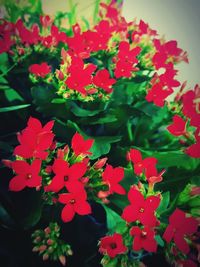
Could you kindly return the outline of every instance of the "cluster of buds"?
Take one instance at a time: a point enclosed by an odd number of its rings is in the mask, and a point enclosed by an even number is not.
[[[42,257],[44,261],[49,259],[55,261],[59,260],[62,265],[65,266],[66,264],[66,259],[67,257],[72,255],[73,253],[69,244],[65,243],[63,240],[59,239],[60,235],[60,228],[57,223],[50,223],[49,226],[44,229],[36,230],[32,235],[33,242],[34,246],[33,248],[33,252],[38,252]]]

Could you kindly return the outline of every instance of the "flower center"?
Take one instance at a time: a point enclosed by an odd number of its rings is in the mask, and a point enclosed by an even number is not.
[[[64,176],[64,180],[66,183],[69,179],[68,176]]]
[[[111,243],[110,246],[112,249],[118,248],[117,247],[116,243]]]
[[[147,236],[147,232],[146,231],[142,231],[141,233],[141,237],[145,238]]]
[[[139,212],[142,213],[144,212],[144,208],[140,208]]]
[[[26,178],[29,179],[33,178],[32,177],[32,174],[27,174]]]
[[[75,199],[71,199],[70,202],[70,204],[74,204],[76,202]]]

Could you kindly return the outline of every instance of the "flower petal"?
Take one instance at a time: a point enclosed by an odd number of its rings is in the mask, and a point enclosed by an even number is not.
[[[14,177],[10,180],[9,185],[9,190],[14,191],[19,191],[23,190],[26,186],[26,181],[24,176],[20,175]]]
[[[61,219],[62,217],[63,222],[68,222],[72,220],[75,214],[73,207],[73,205],[67,204],[62,210],[61,215]]]

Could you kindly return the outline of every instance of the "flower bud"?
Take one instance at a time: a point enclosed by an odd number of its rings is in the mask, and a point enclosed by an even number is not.
[[[193,196],[200,195],[200,186],[195,186],[191,188],[190,195]]]
[[[45,253],[43,256],[43,260],[45,261],[48,260],[49,256],[49,255]]]
[[[54,241],[52,239],[48,239],[47,242],[48,245],[52,245]]]
[[[48,165],[45,169],[45,171],[48,175],[49,174],[52,172],[52,166]]]
[[[42,245],[37,249],[41,252],[42,252],[46,250],[47,248],[47,246],[46,245]]]
[[[11,168],[12,168],[12,161],[4,159],[2,161],[2,165],[3,163],[6,167]]]
[[[37,247],[33,247],[32,251],[34,252],[38,252],[39,250],[39,248]]]
[[[67,250],[67,255],[72,256],[73,255],[73,251],[70,249]]]
[[[87,93],[90,94],[94,94],[99,91],[95,88],[91,88],[87,90]]]
[[[59,70],[56,70],[57,78],[62,81],[62,79],[63,81],[65,77],[64,76],[63,72]]]
[[[60,263],[64,266],[66,265],[66,257],[64,255],[60,255],[59,258]]]
[[[93,166],[95,170],[96,169],[100,169],[104,166],[108,159],[107,157],[100,159],[96,162],[95,162]]]
[[[98,198],[102,199],[105,198],[110,194],[109,191],[104,191],[100,190],[97,195],[98,197]]]
[[[48,235],[49,235],[51,231],[50,227],[46,227],[44,230],[45,234]]]

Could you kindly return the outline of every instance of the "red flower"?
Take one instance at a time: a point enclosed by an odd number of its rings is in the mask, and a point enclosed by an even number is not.
[[[116,77],[117,78],[124,77],[128,78],[131,77],[133,71],[137,71],[138,69],[133,66],[134,63],[134,65],[138,63],[138,59],[135,57],[141,52],[141,48],[140,47],[136,47],[131,50],[130,51],[130,46],[128,42],[126,42],[122,41],[119,45],[118,59],[114,73]]]
[[[120,42],[119,46],[118,59],[124,61],[126,61],[133,64],[137,64],[138,63],[138,59],[135,57],[141,52],[141,48],[140,47],[136,47],[130,50],[130,44],[127,42],[124,41]]]
[[[87,165],[83,162],[73,164],[70,168],[68,162],[65,161],[61,159],[55,159],[52,169],[55,174],[50,184],[49,185],[45,187],[45,191],[59,192],[57,191],[59,191],[65,186],[69,192],[80,191],[84,189],[84,187],[81,181],[80,180],[83,176],[85,173],[87,169]]]
[[[80,215],[86,215],[91,213],[91,208],[89,204],[86,200],[87,200],[87,195],[84,189],[80,191],[76,191],[78,192],[60,194],[59,197],[59,202],[65,204],[65,206],[62,211],[61,216],[61,217],[64,222],[68,222],[72,220],[75,214],[76,213]]]
[[[186,149],[186,153],[190,156],[196,158],[200,158],[200,137],[196,139],[196,143],[194,144],[193,144]]]
[[[38,77],[40,77],[45,78],[51,71],[51,66],[50,66],[45,62],[44,62],[40,64],[33,64],[29,66],[29,72],[36,75]]]
[[[107,255],[111,258],[113,258],[117,255],[119,254],[123,254],[127,251],[127,247],[125,245],[124,247],[122,235],[117,233],[115,233],[111,236],[106,236],[102,238],[101,237],[100,244],[99,252],[105,255]]]
[[[72,63],[69,69],[68,68],[70,75],[65,82],[66,84],[70,89],[75,90],[79,92],[84,95],[88,94],[87,93],[87,91],[85,87],[91,84],[92,82],[92,74],[95,70],[97,66],[93,64],[87,64],[89,65],[85,66],[82,60],[78,58],[74,58],[73,56],[72,61]]]
[[[143,160],[142,161],[142,156],[140,151],[136,149],[131,149],[129,153],[129,157],[130,159],[134,165],[134,171],[136,175],[140,175],[145,171],[145,175],[148,176],[150,175],[146,175],[148,172],[151,173],[156,171],[156,167],[157,159],[152,157],[148,157]]]
[[[37,158],[44,159],[48,156],[48,152],[45,150],[49,149],[53,141],[54,135],[51,130],[54,124],[54,122],[52,121],[48,122],[43,128],[40,122],[40,121],[34,118],[30,117],[28,121],[28,124],[26,128],[19,134],[18,135],[18,141],[21,143],[14,150],[14,155],[16,155],[20,156],[24,158],[29,158],[33,157]]]
[[[168,244],[173,239],[176,245],[183,253],[187,254],[189,251],[189,246],[185,239],[185,236],[191,235],[195,233],[197,231],[198,223],[193,217],[186,217],[186,213],[177,208],[169,218],[169,224],[164,233],[163,237],[164,238]]]
[[[39,174],[41,167],[41,161],[39,160],[34,160],[30,165],[26,162],[21,160],[17,160],[12,163],[12,167],[16,174],[16,176],[12,178],[12,179],[9,184],[9,189],[12,191],[20,191],[24,189],[26,187],[34,188],[35,187],[39,187],[41,186],[42,178]]]
[[[195,90],[190,90],[185,93],[182,97],[183,107],[183,114],[191,119],[190,122],[191,125],[197,127],[199,127],[200,123],[200,86],[198,85],[196,85],[194,89]]]
[[[132,63],[122,60],[118,60],[120,61],[117,61],[116,66],[114,73],[116,78],[124,77],[129,78],[131,77],[133,71],[137,71],[139,69],[137,69],[132,66]]]
[[[92,155],[92,153],[88,151],[92,146],[94,142],[94,140],[92,139],[84,140],[84,139],[80,134],[76,132],[72,139],[72,148],[76,156],[83,155]]]
[[[96,86],[104,89],[107,93],[111,93],[113,91],[112,89],[112,85],[117,81],[114,79],[110,79],[110,76],[108,70],[104,69],[102,70],[97,71],[96,75],[93,78],[93,82],[95,86],[96,84]]]
[[[157,220],[155,216],[155,211],[158,207],[160,203],[160,198],[157,196],[150,196],[145,199],[144,198],[140,191],[139,191],[133,187],[132,187],[128,193],[128,198],[131,204],[124,209],[122,216],[122,218],[128,222],[134,222],[138,220],[141,223],[146,226],[153,227],[156,225]]]
[[[155,233],[152,229],[148,227],[143,227],[145,228],[141,229],[137,226],[133,226],[130,231],[130,235],[134,236],[133,245],[132,247],[134,251],[138,251],[142,249],[143,249],[149,252],[156,252],[157,250],[157,243],[155,239],[154,240]]]
[[[124,175],[124,169],[122,167],[118,167],[114,168],[110,165],[108,164],[105,169],[102,175],[103,181],[107,183],[109,186],[109,190],[110,194],[116,193],[120,194],[124,194],[126,193],[124,188],[120,185],[118,183],[123,179]]]
[[[24,24],[22,20],[20,18],[16,23],[15,25],[17,34],[18,34],[20,38],[22,43],[25,43],[30,45],[33,44],[37,44],[40,40],[41,38],[39,34],[39,26],[37,24],[33,24],[31,28],[32,29],[27,29]]]
[[[174,92],[172,88],[168,88],[164,89],[163,87],[165,86],[161,83],[157,83],[152,86],[152,87],[148,92],[145,98],[148,102],[154,102],[155,105],[161,107],[163,107],[165,103],[165,99]]]
[[[186,125],[187,121],[184,120],[184,119],[177,115],[176,114],[173,118],[173,123],[167,127],[168,131],[175,136],[177,136],[184,135],[186,130]]]

